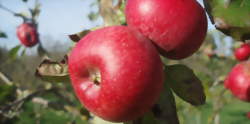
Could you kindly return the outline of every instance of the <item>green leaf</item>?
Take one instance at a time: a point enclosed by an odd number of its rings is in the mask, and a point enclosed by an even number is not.
[[[14,99],[16,95],[15,93],[16,87],[12,85],[2,84],[0,86],[0,105],[6,104],[6,103],[11,101],[14,100]]]
[[[84,30],[75,34],[69,35],[69,37],[72,41],[77,42],[80,40],[89,33],[92,31],[89,30]]]
[[[232,36],[234,39],[239,40],[249,40],[250,38],[250,1],[248,0],[204,0],[206,9],[208,12],[212,20],[213,21],[214,21],[216,28],[221,31],[227,35]]]
[[[93,12],[90,12],[88,15],[88,17],[90,21],[94,21],[98,19],[99,15],[98,11],[97,13]]]
[[[167,66],[165,70],[166,78],[166,83],[168,83],[173,91],[181,98],[187,102],[193,105],[201,105],[205,103],[206,97],[204,91],[204,89],[201,82],[196,76],[192,70],[184,65],[178,64],[176,65]]]
[[[43,60],[43,61],[40,65],[36,70],[36,76],[40,78],[45,81],[52,82],[70,82],[69,76],[68,73],[68,66],[66,60],[67,62],[67,58],[66,58],[60,62],[50,61],[52,60],[47,59]]]
[[[157,124],[179,124],[179,121],[177,113],[176,105],[174,96],[171,90],[166,82],[165,81],[164,88],[164,89],[161,95],[159,102],[154,106],[152,110],[154,115],[157,119]]]
[[[7,38],[7,35],[3,32],[0,31],[0,38]]]
[[[47,124],[87,124],[89,123],[85,120],[84,120],[79,116],[72,115],[71,113],[67,113],[63,111],[59,111],[49,108],[42,106],[31,101],[28,101],[24,103],[23,110],[18,117],[18,119],[16,123],[14,124],[32,124],[36,123]]]
[[[9,54],[10,58],[15,59],[17,57],[19,49],[21,48],[21,45],[18,45],[16,46],[9,51]]]
[[[127,122],[124,124],[179,124],[179,121],[177,113],[176,105],[174,96],[171,90],[167,84],[166,82],[163,91],[162,90],[160,98],[158,101],[153,107],[151,112],[146,113],[143,117],[133,121]]]

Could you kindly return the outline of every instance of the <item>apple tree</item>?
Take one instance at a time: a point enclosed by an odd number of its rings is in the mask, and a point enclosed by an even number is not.
[[[72,46],[61,60],[54,60],[50,53],[43,49],[39,36],[37,18],[41,10],[39,2],[35,2],[35,7],[29,10],[31,16],[26,16],[12,11],[0,5],[0,7],[19,17],[23,18],[24,22],[18,30],[17,34],[21,44],[26,47],[31,47],[38,44],[38,52],[42,58],[40,64],[35,71],[35,75],[42,82],[32,90],[27,88],[24,90],[7,76],[0,72],[1,79],[6,83],[0,87],[0,122],[5,123],[79,123],[108,124],[112,123],[135,124],[217,124],[250,123],[249,117],[250,99],[249,63],[248,59],[250,55],[249,49],[250,31],[250,2],[246,0],[206,0],[200,1],[192,0],[188,1],[174,0],[95,0],[92,5],[100,9],[96,12],[90,12],[88,16],[91,21],[101,17],[104,24],[68,36],[72,41]],[[18,52],[22,46],[18,45],[8,52],[18,62],[21,56],[18,56]],[[207,31],[209,21],[216,29]],[[5,32],[0,32],[2,38],[6,37]],[[25,48],[21,54],[25,54]]]

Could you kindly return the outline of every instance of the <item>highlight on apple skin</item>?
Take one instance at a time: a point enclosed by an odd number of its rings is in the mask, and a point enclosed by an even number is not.
[[[154,42],[162,55],[168,58],[177,60],[185,58],[190,56],[199,49],[205,38],[207,31],[207,20],[205,12],[201,5],[195,0],[127,0],[125,12],[127,23],[129,27],[141,33],[146,37]]]
[[[149,111],[158,98],[163,86],[163,66],[157,51],[151,42],[138,34],[134,34],[126,26],[111,26],[113,27],[108,27],[97,30],[90,33],[80,40],[73,49],[69,57],[69,73],[73,87],[78,98],[85,107],[89,111],[105,120],[116,122],[122,122],[136,119],[141,116],[146,112]]]
[[[242,62],[233,67],[231,71],[228,75],[225,81],[224,82],[224,86],[231,91],[231,93],[239,99],[248,102],[250,102],[250,61],[246,61]]]
[[[31,47],[35,45],[39,42],[39,38],[37,30],[35,26],[33,25],[35,24],[29,23],[25,23],[21,24],[21,25],[17,27],[17,33],[16,31],[17,36],[21,43],[22,44],[27,47]]]

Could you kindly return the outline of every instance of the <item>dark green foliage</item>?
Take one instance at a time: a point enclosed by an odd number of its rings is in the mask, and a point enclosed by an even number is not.
[[[193,105],[201,105],[205,103],[206,97],[204,91],[204,89],[200,80],[194,73],[193,70],[184,65],[179,64],[175,64],[177,65],[166,66],[165,73],[166,77],[166,82],[171,88],[179,97]]]
[[[237,40],[249,40],[250,38],[250,15],[249,17],[250,11],[250,1],[248,0],[203,0],[207,2],[207,9],[210,8],[209,14],[214,18],[212,20],[214,21],[217,28],[218,29],[224,33],[231,36]]]
[[[16,94],[16,88],[15,86],[11,86],[6,84],[1,84],[0,82],[0,92],[1,90],[0,95],[0,109],[1,107],[1,106],[6,104],[11,101],[15,100]]]
[[[7,38],[7,35],[3,32],[0,31],[0,38]]]

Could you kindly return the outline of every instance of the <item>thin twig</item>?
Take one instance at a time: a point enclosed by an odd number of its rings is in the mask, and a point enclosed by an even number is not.
[[[20,17],[24,20],[27,21],[25,20],[29,20],[29,18],[25,17],[25,16],[19,13],[17,13],[6,7],[1,4],[0,5],[0,9],[2,9],[14,15],[15,16]]]
[[[0,79],[5,83],[8,85],[12,85],[13,84],[1,71],[0,74]]]
[[[105,26],[119,24],[117,17],[117,15],[113,7],[113,5],[112,0],[100,0],[99,5],[100,11],[99,9],[100,14],[102,17],[104,21]]]
[[[13,14],[14,15],[18,14],[8,8],[4,6],[1,4],[0,3],[0,8],[8,12]]]
[[[8,112],[14,107],[19,105],[28,100],[32,99],[32,98],[37,96],[46,92],[51,92],[57,89],[58,88],[53,87],[55,88],[46,89],[42,89],[32,93],[21,99],[17,100],[12,103],[7,105],[1,109],[0,110],[0,114],[7,112]]]

